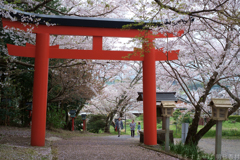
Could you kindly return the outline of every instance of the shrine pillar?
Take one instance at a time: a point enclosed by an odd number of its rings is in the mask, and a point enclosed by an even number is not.
[[[143,67],[143,100],[144,130],[144,144],[147,145],[157,145],[157,135],[156,108],[156,82],[155,61],[155,48],[153,44],[154,37],[153,36],[151,32],[146,33],[149,34],[144,38],[148,41],[143,43],[144,56]]]
[[[35,61],[34,74],[33,95],[33,101],[32,118],[31,139],[31,145],[34,146],[43,146],[45,145],[45,141],[46,119],[46,112],[47,100],[48,78],[49,54],[49,34],[47,33],[37,33],[36,36],[36,40]]]

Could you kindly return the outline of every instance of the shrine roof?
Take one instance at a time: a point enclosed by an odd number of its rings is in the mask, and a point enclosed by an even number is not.
[[[40,24],[41,24],[45,25],[47,21],[48,22],[52,24],[63,26],[71,26],[88,27],[109,28],[123,28],[123,26],[127,25],[136,24],[133,26],[131,26],[131,29],[141,29],[148,24],[152,24],[156,25],[161,26],[163,22],[161,21],[141,21],[137,20],[121,19],[108,18],[88,17],[67,16],[57,15],[49,15],[32,13],[19,11],[20,10],[13,10],[15,11],[11,13],[10,12],[11,16],[15,17],[17,21],[21,21],[23,16],[24,17],[33,17],[31,18],[27,18],[30,19],[24,22],[32,23],[38,23],[34,21],[39,18],[41,19],[38,22]],[[174,23],[167,20],[163,23],[166,24],[171,24],[175,25],[180,22],[187,23],[187,21],[181,20],[178,21]]]
[[[167,101],[173,101],[177,102],[177,98],[175,96],[176,92],[156,92],[156,102]],[[137,101],[143,101],[143,92],[138,92],[138,96],[139,95],[137,99]]]

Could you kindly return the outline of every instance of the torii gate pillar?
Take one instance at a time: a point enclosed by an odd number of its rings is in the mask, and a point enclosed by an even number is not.
[[[143,91],[144,95],[143,100],[144,130],[144,144],[147,145],[157,145],[157,137],[156,116],[156,82],[155,61],[155,48],[153,44],[153,40],[154,38],[149,31],[149,35],[145,37],[147,38],[145,39],[148,41],[143,44],[144,53],[143,70]]]
[[[68,26],[70,18],[68,17],[49,16],[42,19],[42,23],[49,21],[52,23],[56,22],[58,25],[49,27],[42,25],[35,27],[33,31],[37,34],[36,41],[36,46],[28,44],[25,46],[18,46],[7,44],[9,55],[35,58],[34,86],[33,93],[32,129],[31,130],[31,146],[45,146],[46,115],[47,99],[48,77],[48,72],[49,58],[70,59],[85,59],[108,60],[124,60],[143,61],[143,89],[144,95],[143,99],[144,121],[144,144],[149,145],[157,145],[156,108],[156,86],[155,65],[155,61],[174,60],[178,59],[179,50],[175,50],[167,52],[154,48],[153,42],[154,38],[158,38],[177,37],[173,34],[169,33],[159,33],[153,36],[150,30],[139,31],[138,29],[122,30],[124,25],[137,23],[134,21],[116,21],[102,20],[90,19],[87,21],[78,17],[74,19],[71,16],[71,25]],[[93,36],[93,50],[58,49],[58,46],[49,46],[49,34],[56,35],[70,35]],[[143,36],[143,33],[146,41],[143,45],[143,50],[135,49],[132,51],[116,51],[102,50],[102,37],[124,37],[133,38],[140,35]],[[26,31],[29,29],[20,22],[12,21],[6,19],[2,19],[3,27],[14,27]],[[137,53],[136,56],[132,56],[129,58],[123,59],[130,54],[134,54]],[[177,35],[183,34],[183,31],[179,31]],[[143,51],[144,53],[144,57],[140,56]]]
[[[35,61],[35,65],[33,91],[33,104],[32,119],[31,140],[31,145],[34,146],[43,146],[45,145],[45,141],[46,119],[46,112],[48,81],[48,77],[49,55],[49,34],[47,33],[37,33],[36,36],[36,40]]]

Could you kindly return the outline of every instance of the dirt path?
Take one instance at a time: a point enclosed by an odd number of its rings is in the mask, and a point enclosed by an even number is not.
[[[68,140],[57,141],[52,144],[57,148],[58,152],[58,160],[72,159],[91,160],[96,160],[94,159],[101,160],[136,160],[134,159],[143,160],[153,160],[157,159],[175,160],[177,159],[161,153],[145,149],[139,146],[138,147],[139,141],[139,137],[133,138],[127,135],[118,137],[116,136],[93,137],[75,137]]]

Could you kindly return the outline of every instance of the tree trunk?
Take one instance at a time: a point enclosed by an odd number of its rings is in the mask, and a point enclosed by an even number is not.
[[[109,117],[110,119],[109,114],[106,119],[105,124],[104,132],[106,133],[110,133],[109,119]]]
[[[69,120],[67,119],[69,119],[67,106],[64,106],[65,116],[65,124],[64,128],[67,129],[68,129],[68,124]],[[61,103],[61,105],[62,105],[62,104]]]
[[[195,113],[194,118],[191,125],[189,127],[188,133],[186,138],[185,145],[193,144],[197,145],[198,143],[198,141],[196,137],[198,127],[198,123],[200,118],[201,113],[201,109],[200,106],[196,106],[195,109]]]
[[[216,124],[216,121],[211,119],[210,120],[197,134],[196,133],[195,138],[196,143],[197,145],[199,141],[212,127],[213,126]]]
[[[111,124],[114,128],[115,127],[115,123],[113,123],[114,114],[113,113],[110,117],[109,126],[109,128]]]
[[[200,139],[216,124],[216,121],[211,119],[210,120],[198,133],[190,132],[190,127],[192,127],[193,124],[197,124],[193,122],[197,122],[200,120],[199,119],[198,117],[198,121],[197,121],[194,119],[192,124],[189,128],[189,133],[188,131],[187,139],[185,144],[189,144],[193,143],[193,144],[197,145]],[[238,109],[240,104],[238,103],[236,103],[233,107],[228,113],[228,117],[229,116],[233,113]],[[196,112],[195,115],[196,117]],[[193,133],[195,134],[192,134]]]
[[[110,133],[110,126],[112,123],[112,119],[113,121],[114,115],[115,115],[117,111],[115,110],[111,112],[110,112],[107,117],[106,120],[106,122],[104,132],[106,133]]]

